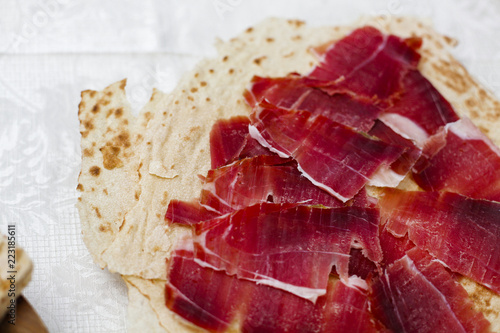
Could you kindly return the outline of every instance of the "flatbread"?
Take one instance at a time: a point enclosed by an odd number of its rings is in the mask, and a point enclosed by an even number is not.
[[[242,94],[253,75],[270,76],[283,76],[293,71],[305,74],[315,66],[316,60],[309,49],[344,36],[355,28],[367,24],[373,25],[382,31],[403,37],[420,36],[424,38],[420,70],[450,102],[461,116],[467,116],[498,145],[500,145],[500,104],[490,92],[480,86],[452,56],[448,51],[457,42],[434,31],[430,26],[411,18],[372,18],[362,18],[352,26],[332,27],[311,27],[298,20],[268,19],[227,42],[217,41],[217,58],[201,61],[192,72],[186,74],[171,94],[165,94],[156,90],[137,118],[132,117],[124,91],[125,81],[118,82],[99,92],[89,91],[83,92],[79,112],[82,136],[82,168],[78,188],[82,191],[78,207],[81,219],[84,240],[96,263],[114,272],[122,274],[129,285],[135,288],[129,302],[134,305],[137,297],[146,297],[163,328],[173,327],[173,332],[194,331],[192,325],[179,323],[178,317],[165,308],[163,287],[166,276],[166,259],[180,237],[189,233],[189,229],[179,226],[166,226],[164,216],[169,200],[174,199],[189,200],[198,196],[201,188],[197,174],[206,174],[210,167],[209,134],[214,120],[249,113],[250,109],[243,100]],[[476,305],[493,323],[493,330],[500,331],[500,297],[470,281],[463,279]],[[407,178],[400,187],[410,189],[417,186]]]

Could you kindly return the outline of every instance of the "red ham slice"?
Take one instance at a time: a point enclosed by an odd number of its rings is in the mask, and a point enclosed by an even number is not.
[[[401,237],[407,234],[409,239],[417,246],[428,251],[450,269],[468,277],[500,294],[500,228],[500,203],[483,200],[472,199],[450,192],[407,192],[391,189],[387,189],[380,201],[382,221],[386,221],[388,230],[395,235]]]
[[[214,124],[210,133],[210,142],[211,168],[215,169],[223,166],[241,158],[263,155],[275,155],[262,146],[255,140],[251,138],[248,131],[248,127],[250,123],[248,117],[242,116],[237,116],[232,118],[219,120]]]
[[[411,250],[415,245],[410,239],[409,241],[408,235],[401,237],[396,237],[388,230],[387,225],[382,226],[379,237],[382,250],[383,254],[383,260],[380,264],[384,267],[391,264],[405,255],[407,251]]]
[[[325,294],[329,274],[334,264],[341,278],[347,283],[348,275],[349,254],[352,247],[361,248],[365,256],[374,262],[379,262],[382,258],[378,235],[379,209],[357,207],[327,208],[317,208],[310,206],[297,206],[297,204],[280,204],[264,203],[245,208],[228,215],[194,225],[194,233],[195,253],[199,263],[204,266],[225,270],[229,275],[233,275],[290,292],[314,302],[318,296]],[[365,282],[359,281],[362,287]]]
[[[387,167],[400,157],[406,148],[398,145],[390,144],[362,134],[320,115],[314,117],[310,112],[302,111],[290,111],[267,105],[255,109],[251,116],[250,135],[262,144],[283,157],[292,157],[297,161],[299,169],[305,177],[312,181],[315,185],[325,190],[344,202],[352,198],[366,184],[383,185],[387,184]],[[394,185],[391,178],[389,185]]]
[[[415,146],[415,144],[410,140],[406,139],[392,130],[392,129],[380,121],[378,119],[368,133],[387,143],[398,145],[405,148],[404,153],[395,161],[389,165],[382,166],[384,172],[380,172],[380,174],[385,176],[385,178],[377,183],[372,182],[373,185],[386,186],[397,186],[410,171],[421,155],[421,150]]]
[[[321,205],[329,207],[343,207],[344,203],[313,184],[298,171],[295,163],[286,163],[287,160],[272,156],[259,156],[251,158],[244,159],[224,167],[209,171],[204,184],[201,197],[201,203],[223,213],[239,209],[258,203],[267,201],[277,203],[304,203],[310,205]],[[345,204],[361,206],[373,205],[363,189],[350,201]],[[277,164],[281,162],[287,164]]]
[[[188,202],[174,199],[169,202],[169,203],[165,217],[168,223],[173,223],[185,225],[190,225],[198,223],[201,221],[209,220],[218,217],[222,214],[204,206],[203,206],[197,201]]]
[[[467,117],[446,126],[443,130],[428,140],[423,152],[423,156],[415,167],[413,178],[419,186],[428,191],[444,190],[459,193],[474,198],[500,201],[500,149],[493,144],[489,138],[484,135]]]
[[[393,105],[386,109],[384,113],[380,116],[380,120],[404,137],[413,140],[419,147],[423,147],[428,137],[438,132],[440,128],[448,123],[457,121],[459,118],[450,104],[424,76],[417,69],[409,70],[404,76],[402,82],[403,89],[401,95],[393,101]]]
[[[348,92],[361,96],[378,99],[386,99],[401,91],[401,79],[408,69],[416,69],[420,56],[416,50],[420,47],[421,40],[417,38],[407,39],[405,40],[392,35],[385,35],[373,27],[367,26],[356,30],[344,38],[333,43],[320,58],[320,64],[308,75],[311,80],[307,84],[319,87],[330,94],[338,92]]]
[[[262,155],[251,158],[243,159],[221,168],[209,171],[205,178],[200,201],[187,202],[178,200],[170,200],[165,217],[168,223],[173,223],[189,225],[212,219],[218,216],[262,202],[287,203],[303,203],[309,205],[321,205],[327,207],[357,206],[362,207],[375,207],[377,200],[372,197],[368,196],[364,188],[352,199],[345,203],[332,196],[314,185],[297,170],[296,164],[276,156],[266,156]]]
[[[174,251],[169,261],[165,294],[167,307],[180,316],[198,326],[213,332],[223,332],[233,323],[238,320],[242,332],[302,332],[306,333],[349,332],[357,333],[376,332],[368,310],[368,300],[365,293],[356,288],[352,288],[341,282],[328,281],[327,294],[318,298],[315,304],[285,291],[243,280],[199,265],[195,262],[191,241],[187,241]]]
[[[336,94],[330,95],[317,88],[307,86],[304,81],[304,78],[296,74],[292,74],[283,78],[272,78],[254,77],[250,88],[245,93],[246,100],[253,108],[264,100],[269,103],[283,109],[308,111],[317,115],[322,115],[334,121],[361,131],[368,131],[373,125],[375,120],[381,112],[383,110],[372,103],[370,100],[357,98],[349,94]]]
[[[432,260],[431,256],[420,250],[413,248],[404,257],[396,261],[386,269],[383,275],[375,279],[371,285],[371,309],[375,316],[388,328],[396,332],[420,333],[477,332],[489,332],[489,323],[480,312],[475,311],[466,291],[459,283],[455,281],[442,265]]]

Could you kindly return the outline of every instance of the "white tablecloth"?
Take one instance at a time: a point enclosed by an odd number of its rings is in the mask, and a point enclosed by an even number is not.
[[[128,76],[127,93],[136,112],[148,99],[153,86],[167,92],[172,89],[182,74],[203,57],[214,55],[213,43],[216,37],[227,39],[267,16],[298,18],[315,25],[333,25],[351,22],[361,15],[411,15],[432,19],[437,30],[458,39],[460,43],[454,52],[457,58],[487,87],[500,95],[500,1],[366,0],[331,1],[213,0],[197,1],[127,0],[0,0],[0,231],[5,233],[9,222],[16,224],[18,241],[34,261],[35,268],[32,281],[24,293],[41,316],[51,332],[121,332],[126,330],[126,287],[119,277],[96,267],[82,241],[78,214],[74,206],[77,198],[76,186],[80,165],[80,155],[77,110],[81,90],[99,89]]]

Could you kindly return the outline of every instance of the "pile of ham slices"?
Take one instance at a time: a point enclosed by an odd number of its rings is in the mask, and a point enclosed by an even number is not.
[[[500,150],[467,119],[459,118],[450,104],[418,70],[420,38],[405,39],[383,34],[373,27],[363,27],[331,45],[316,50],[321,61],[308,76],[293,74],[279,78],[254,77],[244,96],[253,109],[250,116],[219,120],[211,131],[211,154],[212,168],[204,178],[200,198],[193,202],[171,201],[166,216],[168,222],[192,227],[192,238],[181,241],[168,261],[166,304],[168,308],[199,327],[216,332],[231,328],[246,332],[487,332],[490,323],[472,305],[465,290],[456,280],[457,272],[500,294]],[[394,188],[409,174],[424,191],[403,191]],[[368,196],[366,185],[383,187],[378,199]]]

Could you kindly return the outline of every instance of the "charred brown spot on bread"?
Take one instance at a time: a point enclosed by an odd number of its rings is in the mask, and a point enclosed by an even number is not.
[[[489,129],[483,126],[479,125],[478,128],[486,135],[488,135],[490,131]]]
[[[94,98],[97,93],[96,91],[89,91],[89,94],[91,98]]]
[[[234,73],[234,69],[232,68],[231,67],[228,71],[229,74],[233,74]]]
[[[84,191],[84,186],[80,183],[79,183],[76,188],[78,191]]]
[[[141,191],[139,190],[137,191],[135,191],[134,196],[135,200],[138,201],[141,194]]]
[[[113,110],[111,109],[109,110],[108,111],[106,115],[106,118],[108,118],[113,114]]]
[[[493,293],[484,287],[476,283],[474,290],[470,294],[469,292],[469,296],[474,303],[475,307],[485,315],[495,314],[495,311],[491,307],[491,298]]]
[[[476,100],[472,98],[469,98],[465,100],[465,103],[468,108],[475,108],[477,105]]]
[[[179,101],[177,99],[174,103],[177,105],[178,103],[179,105]]]
[[[80,115],[83,110],[84,110],[86,105],[84,101],[82,99],[80,103],[79,102],[78,111],[78,115]],[[83,97],[83,92],[82,95]]]
[[[100,218],[102,218],[101,214],[98,207],[93,207],[97,217]]]
[[[252,61],[257,65],[260,65],[263,60],[267,58],[266,56],[262,56],[262,57],[257,58]]]
[[[167,116],[167,112],[165,111],[161,114],[163,114],[163,116]]]
[[[300,20],[296,20],[290,19],[286,21],[288,22],[288,24],[295,26],[297,28],[305,24],[305,22]]]
[[[115,117],[118,118],[122,116],[123,114],[123,108],[119,107],[121,108],[117,108],[114,112]]]
[[[107,195],[108,195],[108,192],[106,188],[104,188],[103,191],[104,194]]]
[[[194,75],[195,78],[198,78],[199,74],[197,71]]]
[[[89,172],[92,176],[96,177],[99,176],[101,170],[100,169],[98,166],[93,166],[89,168]]]
[[[455,39],[445,35],[443,37],[446,43],[451,46],[456,46],[458,44],[456,40]]]
[[[189,90],[193,93],[196,93],[198,90],[198,88],[194,87]]]
[[[106,105],[110,104],[110,100],[105,98],[101,98],[98,102],[100,104],[104,106],[108,106]]]
[[[122,90],[124,90],[126,85],[126,80],[122,80],[120,86],[118,87]]]
[[[130,135],[128,131],[122,131],[117,137],[118,145],[125,146],[123,147],[127,148],[131,146],[130,138]]]
[[[213,74],[214,72],[214,70],[213,69],[209,69],[209,73]]]
[[[464,93],[468,90],[470,86],[470,82],[465,74],[463,67],[459,63],[455,62],[452,63],[444,60],[442,60],[437,64],[433,63],[432,66],[434,70],[442,75],[447,80],[443,83],[451,89],[460,94]],[[453,67],[461,69],[458,71],[454,70]]]
[[[250,28],[247,28],[245,32],[248,33],[254,32],[253,31],[253,27],[248,27]]]
[[[140,163],[137,170],[138,174],[138,179],[141,180],[142,176],[141,172],[140,171],[141,167],[142,169],[143,164],[141,161]]]
[[[99,112],[100,110],[100,106],[99,104],[95,104],[92,109],[91,112],[95,114]]]
[[[103,156],[103,165],[105,169],[111,170],[115,168],[123,167],[123,163],[119,157],[118,157],[120,153],[120,147],[114,146],[103,146],[105,147],[100,148],[100,150]]]
[[[82,138],[86,138],[88,136],[89,132],[90,131],[82,131],[80,132],[82,137]]]
[[[99,225],[99,231],[102,232],[108,232],[112,231],[110,223],[104,223]]]
[[[201,81],[200,84],[201,87],[204,87],[208,84],[204,81]]]
[[[83,151],[83,156],[87,157],[91,157],[95,154],[94,153],[93,149],[89,148],[85,148]]]
[[[266,42],[270,43],[274,42],[274,38],[270,37],[267,37],[266,40]]]
[[[211,100],[208,96],[206,99],[207,102],[210,102]]]
[[[188,96],[187,99],[191,101],[194,101],[194,98],[192,96]]]
[[[94,125],[92,120],[87,120],[83,122],[83,124],[86,130],[90,130],[94,129]]]
[[[106,96],[111,97],[113,96],[113,92],[111,91],[107,91],[106,94]]]
[[[227,61],[229,57],[226,55],[225,55],[222,60],[224,62],[226,62]]]

